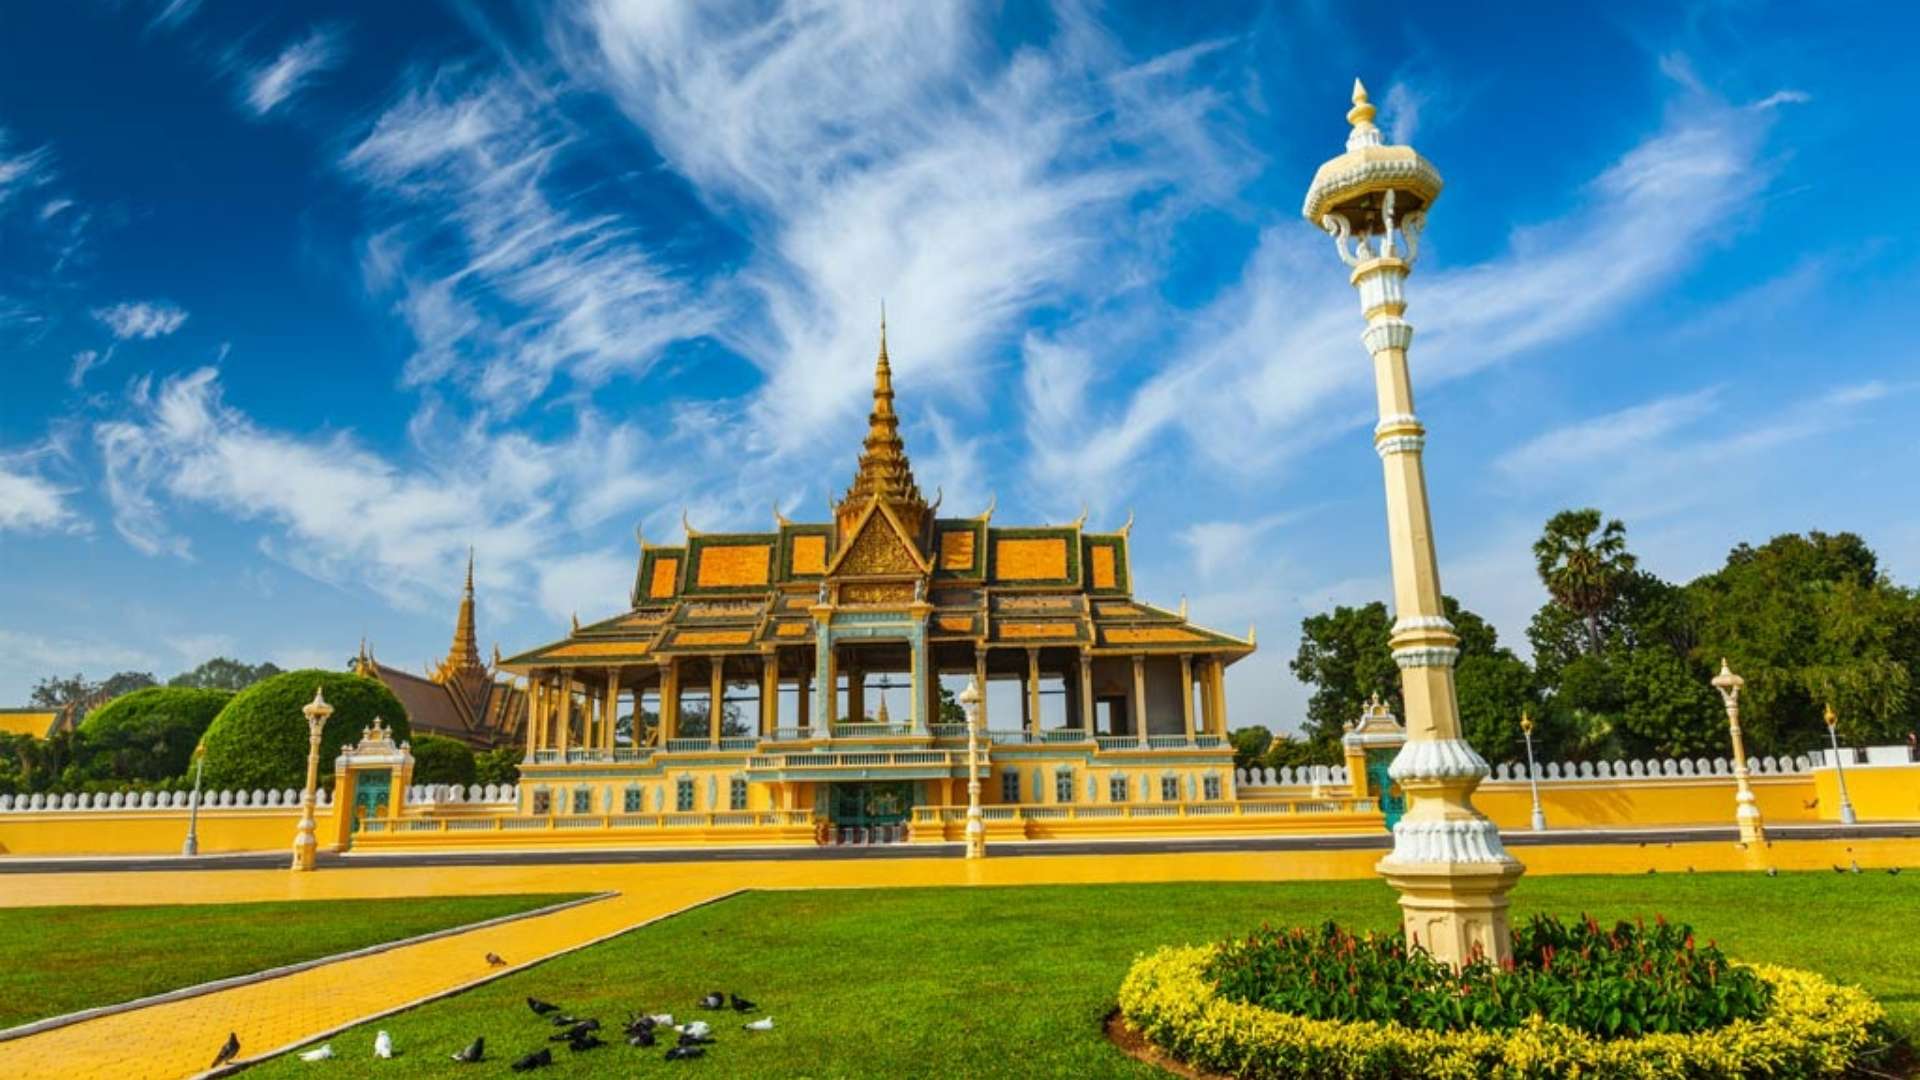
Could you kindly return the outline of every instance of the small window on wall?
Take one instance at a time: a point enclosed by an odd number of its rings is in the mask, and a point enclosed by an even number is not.
[[[1203,797],[1207,800],[1217,800],[1222,798],[1222,790],[1220,776],[1211,774],[1203,777]]]
[[[1020,802],[1020,774],[1014,770],[1007,770],[1001,774],[1001,799],[1002,803],[1016,804]]]
[[[676,782],[676,810],[680,812],[691,812],[694,808],[695,794],[694,781],[690,778],[683,777]]]
[[[543,789],[534,791],[532,802],[532,814],[537,815],[549,815],[552,811],[552,797],[549,791]]]
[[[1071,771],[1062,769],[1055,774],[1055,797],[1057,803],[1072,803],[1074,799],[1073,775]]]
[[[637,787],[629,787],[624,791],[623,811],[629,814],[639,813],[642,808],[642,790]]]
[[[1128,801],[1128,781],[1126,776],[1122,774],[1109,777],[1108,790],[1109,801],[1115,803],[1124,803]]]
[[[574,789],[572,800],[572,813],[579,815],[591,813],[591,789],[583,786]]]
[[[1161,777],[1160,786],[1160,797],[1163,802],[1180,802],[1180,786],[1178,777],[1170,775]]]
[[[748,806],[748,788],[747,781],[743,778],[734,778],[730,781],[729,794],[730,809],[736,811],[745,811]]]

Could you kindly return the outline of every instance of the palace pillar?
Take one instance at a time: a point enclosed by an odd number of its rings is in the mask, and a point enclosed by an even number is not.
[[[847,684],[847,714],[844,720],[849,723],[864,723],[867,718],[864,700],[864,685],[865,671],[851,653],[845,665]]]
[[[1146,698],[1145,659],[1144,654],[1137,654],[1132,657],[1132,691],[1131,695],[1132,717],[1139,746],[1143,748],[1148,747],[1147,708]]]
[[[1096,703],[1093,695],[1092,682],[1092,656],[1082,651],[1078,656],[1078,688],[1080,707],[1080,729],[1090,737],[1096,729]]]
[[[1037,648],[1029,647],[1027,651],[1027,671],[1025,681],[1025,706],[1026,722],[1025,727],[1031,739],[1038,742],[1038,733],[1041,726],[1039,688],[1039,652]]]
[[[610,666],[607,670],[606,712],[602,734],[601,748],[610,753],[615,747],[615,730],[617,725],[621,687],[621,670],[617,667]]]
[[[762,664],[760,726],[761,738],[772,738],[779,726],[779,680],[777,651],[770,649],[762,653]]]
[[[805,664],[804,659],[797,680],[797,704],[796,727],[800,730],[815,734],[812,730],[812,687],[813,683],[812,670]]]
[[[711,658],[710,665],[709,742],[710,747],[717,749],[720,744],[724,713],[724,656],[716,655]]]
[[[1193,701],[1195,685],[1193,667],[1193,657],[1189,654],[1182,654],[1180,660],[1183,729],[1188,745],[1195,743],[1195,730]]]
[[[571,669],[563,669],[560,690],[560,708],[558,720],[557,743],[556,749],[564,756],[570,745],[572,713],[574,690],[572,673]]]
[[[920,630],[912,638],[910,644],[910,713],[911,729],[914,734],[926,734],[929,730],[928,684],[938,684],[937,676],[931,676],[929,651],[924,630]]]
[[[975,646],[975,683],[980,689],[980,701],[978,705],[978,726],[983,731],[988,730],[987,651],[984,646]]]
[[[677,657],[668,657],[660,662],[659,726],[661,747],[668,748],[670,741],[679,738],[680,701],[679,662]]]

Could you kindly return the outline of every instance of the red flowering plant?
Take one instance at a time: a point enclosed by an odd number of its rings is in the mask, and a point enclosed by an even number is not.
[[[1531,1015],[1602,1038],[1701,1031],[1764,1015],[1770,999],[1769,987],[1746,968],[1733,965],[1711,942],[1699,946],[1689,926],[1666,923],[1620,922],[1607,929],[1589,916],[1572,923],[1537,915],[1513,934],[1513,960],[1498,966],[1479,956],[1457,971],[1397,935],[1354,934],[1329,922],[1316,929],[1267,929],[1219,947],[1207,975],[1222,996],[1284,1013],[1325,1020],[1394,1022],[1409,1028],[1442,1031],[1519,1028]]]

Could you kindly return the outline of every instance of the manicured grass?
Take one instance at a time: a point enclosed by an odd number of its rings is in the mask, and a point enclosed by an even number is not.
[[[1212,940],[1259,926],[1336,921],[1388,929],[1397,923],[1394,896],[1378,881],[1328,883],[1127,885],[752,893],[702,908],[465,993],[335,1036],[333,1062],[309,1065],[287,1056],[255,1070],[267,1076],[377,1076],[504,1075],[513,1058],[544,1045],[553,1028],[531,1014],[522,1000],[532,994],[606,1024],[607,1047],[577,1055],[556,1044],[550,1076],[666,1075],[689,1068],[713,1076],[1161,1076],[1108,1046],[1098,1028],[1133,957],[1160,944]],[[1810,967],[1876,993],[1908,1037],[1920,1036],[1920,965],[1912,961],[1913,912],[1920,911],[1920,876],[1820,874],[1541,878],[1524,880],[1514,894],[1516,912],[1592,913],[1603,920],[1661,913],[1689,922],[1735,957]],[[713,1020],[719,1041],[700,1062],[678,1063],[619,1043],[619,1023],[633,1009]],[[744,1033],[733,1014],[701,1013],[694,1004],[709,989],[740,991],[777,1019],[773,1033]],[[447,1055],[484,1034],[492,1065],[454,1067]],[[370,1051],[376,1028],[389,1030],[402,1056],[376,1064]]]
[[[565,896],[513,895],[470,897],[203,905],[0,908],[0,1028],[370,946],[556,903]]]

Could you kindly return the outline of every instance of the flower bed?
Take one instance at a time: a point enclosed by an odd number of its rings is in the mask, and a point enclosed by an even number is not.
[[[1437,968],[1419,952],[1394,975],[1390,942],[1329,933],[1276,935],[1239,942],[1163,949],[1136,962],[1120,989],[1120,1013],[1143,1037],[1197,1068],[1242,1077],[1461,1077],[1786,1077],[1836,1075],[1887,1046],[1885,1013],[1868,995],[1804,971],[1763,965],[1714,966],[1718,957],[1669,962],[1640,958],[1633,979],[1624,976],[1625,956],[1587,957],[1578,971],[1553,942],[1555,930],[1535,925],[1515,938],[1537,951],[1503,972],[1478,964],[1459,974]],[[1296,962],[1331,941],[1352,955]],[[1355,980],[1323,989],[1321,973],[1336,969],[1343,980],[1350,962]],[[1637,1011],[1639,1033],[1606,1034],[1628,1028],[1626,1013]],[[1466,1007],[1445,1005],[1447,984]],[[1566,978],[1543,977],[1558,962]],[[1620,953],[1641,951],[1628,939]],[[1362,973],[1362,955],[1375,970]]]

